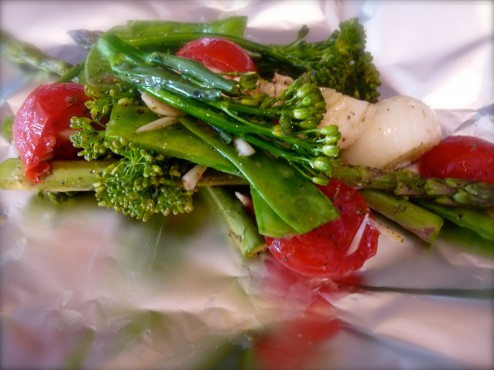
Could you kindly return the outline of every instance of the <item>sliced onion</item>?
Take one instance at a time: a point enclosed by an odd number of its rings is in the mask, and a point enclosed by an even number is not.
[[[237,191],[237,192],[234,193],[237,199],[239,199],[243,206],[244,205],[246,207],[252,207],[252,199],[249,197]]]
[[[255,149],[246,141],[243,139],[238,137],[233,140],[235,148],[240,156],[249,156],[255,153]]]
[[[171,116],[176,117],[183,116],[185,113],[167,104],[160,101],[154,97],[144,92],[141,92],[141,98],[147,107],[153,112],[162,116]]]
[[[342,149],[346,148],[353,144],[360,136],[368,122],[372,120],[375,113],[375,106],[367,101],[359,100],[349,96],[340,93],[333,89],[327,88],[319,88],[325,100],[326,104],[326,111],[319,126],[322,127],[331,124],[337,125],[341,134],[341,138],[338,142],[338,147]]]
[[[359,248],[362,237],[366,228],[369,223],[369,216],[367,212],[362,220],[357,230],[347,251],[346,255],[349,255],[353,253]]]
[[[348,163],[355,165],[361,165],[384,169],[392,169],[407,166],[433,147],[438,144],[441,138],[441,127],[433,110],[423,102],[414,98],[406,96],[395,96],[375,103],[376,110],[373,119],[367,123],[357,141],[350,147],[341,151],[341,158]]]
[[[207,167],[202,165],[195,165],[195,166],[182,176],[182,182],[184,189],[190,191],[194,190],[202,176],[205,171],[206,171]]]
[[[176,123],[178,122],[177,118],[175,117],[165,116],[167,117],[162,117],[151,122],[138,128],[135,132],[137,133],[149,131],[158,130],[166,127]]]

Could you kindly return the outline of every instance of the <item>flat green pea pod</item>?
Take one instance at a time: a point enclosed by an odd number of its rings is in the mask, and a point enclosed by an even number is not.
[[[136,47],[144,47],[148,45],[156,45],[158,40],[166,36],[175,36],[187,33],[200,34],[206,37],[209,33],[217,36],[224,35],[239,37],[243,37],[247,23],[247,17],[243,16],[235,16],[210,22],[189,23],[185,22],[138,20],[129,21],[127,24],[115,26],[103,34],[111,33],[115,34],[124,41]],[[86,83],[96,90],[103,90],[111,88],[117,82],[110,65],[99,49],[97,43],[89,50],[84,69],[84,78]],[[162,47],[158,51],[165,52],[174,53],[180,46],[186,42],[182,40],[176,44],[176,48]]]
[[[105,33],[98,41],[98,47],[100,51],[108,60],[113,71],[118,73],[119,76],[128,82],[138,85],[144,88],[149,88],[155,90],[164,89],[170,92],[181,95],[188,98],[211,101],[218,101],[221,97],[221,90],[213,87],[203,87],[184,78],[178,73],[165,64],[167,63],[161,63],[168,68],[166,69],[151,65],[157,61],[153,58],[149,60],[148,55],[140,50],[128,44],[114,34],[110,33]],[[180,64],[176,61],[172,64],[172,68],[176,68]],[[206,75],[202,68],[198,73]],[[159,59],[166,60],[164,56]],[[219,75],[216,80],[221,79]]]
[[[162,20],[134,20],[127,22],[127,24],[114,27],[111,30],[130,43],[135,46],[144,46],[156,43],[157,40],[169,35],[175,35],[183,33],[218,34],[240,37],[243,37],[247,24],[248,18],[245,16],[234,16],[221,19],[208,22],[181,22]]]
[[[259,197],[253,198],[266,203],[278,217],[292,229],[297,234],[303,234],[338,217],[339,212],[329,199],[311,182],[286,162],[275,158],[262,151],[257,151],[249,156],[240,156],[234,147],[223,142],[214,131],[186,117],[179,117],[180,122],[193,133],[211,145],[238,169],[243,177],[247,179],[251,187],[258,193]],[[266,227],[263,231],[264,235],[271,236],[279,236],[279,230],[275,228],[271,230]]]
[[[230,174],[236,175],[238,172],[236,168],[210,145],[197,137],[179,123],[172,124],[162,128],[149,131],[140,131],[139,129],[154,122],[160,118],[160,117],[145,107],[139,106],[128,106],[116,105],[113,109],[108,123],[106,129],[106,137],[109,139],[123,139],[138,145],[148,150],[162,153],[166,155],[187,160],[194,163],[203,165]]]

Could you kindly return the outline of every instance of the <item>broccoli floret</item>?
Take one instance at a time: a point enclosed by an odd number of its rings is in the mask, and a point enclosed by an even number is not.
[[[91,99],[86,102],[86,106],[90,112],[92,119],[99,122],[103,121],[110,113],[113,106],[117,104],[130,105],[134,105],[139,104],[139,93],[129,85],[119,82],[115,82],[111,87],[104,89],[100,89],[94,88],[89,85],[85,85],[85,94]]]
[[[131,143],[124,143],[115,141],[110,145],[113,152],[121,156],[120,160],[112,164],[100,173],[98,181],[94,184],[95,188],[95,194],[99,206],[111,208],[121,213],[142,221],[147,221],[153,214],[161,214],[165,215],[173,214],[188,213],[193,210],[193,191],[184,189],[181,178],[187,169],[185,163],[141,148]]]
[[[113,84],[104,89],[100,89],[94,88],[89,85],[85,85],[85,94],[90,98],[85,104],[90,113],[91,118],[83,117],[72,117],[70,127],[76,130],[71,136],[71,140],[74,147],[82,149],[77,153],[86,160],[105,159],[114,157],[114,155],[105,143],[105,133],[106,123],[113,107],[118,104],[129,106],[142,104],[137,91],[131,86],[120,81],[116,80]]]
[[[222,130],[241,137],[255,146],[261,148],[274,155],[285,159],[299,170],[305,176],[318,183],[325,183],[324,176],[330,169],[332,160],[338,156],[339,152],[337,143],[341,136],[336,125],[330,125],[323,127],[318,126],[326,110],[326,103],[317,85],[309,75],[303,75],[291,83],[277,98],[263,93],[258,93],[251,95],[236,96],[232,100],[226,97],[218,102],[208,102],[207,105],[213,106],[226,113],[230,119],[211,123]],[[242,76],[240,81],[242,87]]]
[[[374,64],[372,55],[366,51],[366,34],[363,25],[355,18],[340,23],[339,30],[333,31],[325,41],[309,42],[304,39],[310,31],[307,27],[302,27],[295,41],[286,45],[263,45],[235,39],[238,44],[246,49],[256,53],[258,57],[256,61],[260,70],[279,71],[295,77],[304,72],[311,74],[318,85],[332,88],[340,92],[358,99],[376,102],[379,97],[378,89],[381,84],[379,72]]]
[[[289,135],[295,132],[303,130],[313,129],[318,126],[326,110],[326,103],[316,83],[307,75],[303,75],[295,80],[278,96],[271,96],[265,93],[260,93],[256,91],[257,83],[253,84],[252,80],[259,80],[259,76],[254,73],[241,75],[239,83],[241,90],[245,95],[230,100],[226,99],[219,103],[211,103],[225,110],[234,111],[251,115],[248,122],[263,122],[266,127],[272,128],[275,123],[274,130],[283,135]]]
[[[275,156],[284,158],[305,176],[317,183],[326,183],[331,160],[338,156],[337,142],[341,136],[335,124],[320,129],[318,125],[326,109],[326,103],[313,77],[309,74],[302,74],[276,98],[263,93],[254,93],[245,90],[245,86],[255,86],[252,81],[256,76],[252,74],[242,75],[236,89],[229,94],[216,90],[216,84],[208,86],[197,85],[198,75],[203,83],[212,79],[206,75],[215,73],[206,69],[194,70],[194,79],[187,78],[196,67],[183,58],[173,57],[169,59],[165,53],[158,58],[156,52],[151,59],[147,52],[131,46],[113,34],[105,34],[98,40],[98,45],[117,76],[125,82],[134,84],[136,88],[147,93],[155,98],[207,123],[219,131],[224,140],[231,141],[236,137],[242,138],[250,144]],[[201,98],[199,94],[190,93],[203,88],[209,92],[218,91],[216,99]],[[176,77],[180,77],[180,89],[177,89]]]
[[[288,44],[262,44],[235,35],[192,32],[178,33],[138,37],[138,45],[141,49],[177,50],[187,42],[202,37],[221,37],[229,39],[248,51],[265,78],[276,72],[289,75],[295,79],[306,72],[313,76],[317,85],[321,87],[329,87],[350,96],[371,102],[376,102],[379,97],[378,89],[381,85],[380,74],[375,65],[371,53],[366,50],[367,35],[364,27],[356,17],[339,23],[339,29],[334,30],[325,40],[312,42],[306,40],[309,30],[308,26],[303,26],[299,31],[295,40]],[[124,41],[128,41],[134,45],[136,40],[123,36]],[[152,58],[140,60],[149,62]]]
[[[78,155],[83,157],[87,161],[112,157],[112,153],[105,144],[105,128],[103,124],[94,121],[86,117],[72,117],[70,127],[76,130],[70,137],[73,146],[81,149],[78,153]]]
[[[182,176],[186,172],[188,164],[184,161],[146,150],[133,143],[129,143],[124,140],[107,139],[105,127],[89,118],[74,117],[71,121],[71,127],[77,130],[71,137],[74,146],[82,149],[78,154],[88,161],[99,159],[113,159],[112,163],[98,174],[94,184],[95,195],[99,206],[111,208],[118,212],[132,217],[142,221],[147,221],[153,214],[161,214],[166,215],[192,212],[193,206],[192,191],[185,190],[182,184]]]

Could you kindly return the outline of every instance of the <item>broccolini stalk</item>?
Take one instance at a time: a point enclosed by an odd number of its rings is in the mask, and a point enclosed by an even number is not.
[[[170,71],[156,66],[151,66],[149,61],[156,61],[154,53],[150,56],[140,50],[125,43],[114,34],[106,33],[99,39],[98,46],[103,55],[107,58],[117,76],[158,99],[186,113],[204,121],[229,135],[238,136],[255,146],[286,160],[305,176],[318,183],[326,182],[324,173],[329,167],[329,161],[338,155],[337,141],[340,137],[336,126],[330,125],[323,128],[316,128],[325,111],[325,102],[316,84],[309,79],[301,77],[283,92],[279,98],[274,100],[266,95],[262,96],[258,101],[250,95],[235,95],[231,97],[226,96],[214,86],[198,86],[192,81],[185,82],[182,75],[173,74],[176,71],[190,73],[195,66],[184,60],[186,67],[177,62],[180,58],[174,58],[174,71]],[[274,125],[275,118],[279,121],[279,125]],[[196,70],[195,73],[202,74],[203,70]],[[205,77],[202,82],[211,80]],[[163,65],[161,57],[159,63]]]
[[[309,181],[298,174],[298,172],[286,163],[275,158],[261,151],[257,152],[250,156],[239,156],[234,147],[224,143],[210,127],[199,123],[185,117],[180,117],[180,122],[196,135],[211,145],[226,158],[231,161],[248,181],[251,187],[260,195],[259,200],[265,203],[276,212],[279,217],[297,233],[301,234],[307,232],[324,223],[334,220],[338,215],[338,211],[327,197]],[[277,236],[280,231],[276,230],[263,230],[266,236]]]
[[[183,30],[184,32],[167,32],[153,35],[148,32],[140,35],[136,32],[116,33],[133,46],[166,50],[173,52],[187,42],[202,37],[225,37],[236,43],[249,52],[260,69],[270,75],[274,72],[289,75],[296,78],[302,73],[306,72],[315,78],[317,85],[332,88],[340,92],[362,100],[377,102],[379,95],[378,88],[381,84],[379,72],[373,63],[372,55],[365,50],[366,44],[366,34],[363,26],[358,19],[354,18],[340,23],[339,29],[332,32],[326,40],[311,42],[304,40],[310,31],[306,26],[302,27],[295,40],[291,44],[270,45],[257,43],[239,36],[205,33],[192,30]]]
[[[154,52],[146,56],[146,62],[166,67],[166,68],[178,70],[184,77],[195,80],[200,85],[222,90],[228,93],[238,93],[238,88],[236,84],[233,80],[227,79],[218,74],[211,71],[201,63],[191,59],[177,57],[173,55],[156,52]]]

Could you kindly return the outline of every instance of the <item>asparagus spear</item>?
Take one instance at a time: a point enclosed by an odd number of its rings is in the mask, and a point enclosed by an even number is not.
[[[105,169],[117,161],[112,159],[91,161],[79,160],[55,160],[51,162],[52,170],[50,174],[40,183],[34,184],[24,176],[24,172],[20,158],[9,158],[0,163],[0,189],[7,190],[16,190],[46,192],[72,192],[95,191],[94,183],[97,183],[99,174]],[[199,181],[198,186],[204,186],[243,185],[247,182],[240,177],[210,169],[208,169]]]
[[[450,207],[437,204],[434,204],[418,200],[417,203],[421,206],[445,218],[462,227],[465,227],[475,231],[480,235],[486,239],[494,241],[494,219],[480,210],[466,207]]]
[[[332,169],[331,177],[343,180],[348,184],[360,189],[368,189],[379,190],[401,196],[405,196],[410,198],[425,199],[434,203],[452,206],[469,206],[485,208],[494,206],[494,184],[453,178],[430,178],[421,176],[407,169],[403,169],[387,172],[362,166],[350,166],[335,162],[334,161]]]
[[[62,76],[69,72],[73,67],[71,64],[60,59],[49,56],[31,44],[20,41],[16,39],[11,35],[4,31],[0,31],[0,42],[2,54],[15,63],[22,66],[29,66],[39,70],[60,76]]]
[[[234,195],[227,187],[215,186],[201,187],[201,191],[206,194],[209,200],[218,208],[226,223],[229,229],[229,234],[240,249],[243,255],[249,257],[253,257],[264,251],[266,247],[264,239],[259,233],[253,217],[246,212],[245,207]]]
[[[478,183],[455,179],[433,179],[421,177],[407,170],[403,170],[387,173],[372,169],[357,166],[349,167],[334,161],[332,171],[332,178],[338,178],[360,189],[372,189],[382,191],[381,195],[389,201],[393,194],[409,197],[424,208],[429,207],[432,211],[452,220],[461,220],[460,225],[475,229],[479,224],[484,226],[484,230],[494,230],[492,226],[493,219],[477,211],[469,209],[463,213],[464,207],[454,208],[448,206],[461,206],[489,207],[494,205],[494,188],[493,184]],[[46,191],[66,191],[93,190],[92,185],[101,167],[105,167],[104,162],[95,162],[89,166],[96,166],[88,171],[85,162],[79,162],[74,168],[75,172],[71,173],[72,163],[62,162],[55,162],[53,173],[48,180],[37,186],[31,184],[23,178],[20,163],[13,165],[14,162],[6,161],[0,168],[0,188],[9,189],[26,189]],[[44,54],[31,45],[16,41],[9,35],[1,33],[2,50],[10,58],[21,64],[27,64],[46,71],[60,75],[69,76],[75,75],[69,64]],[[205,176],[200,184],[211,185],[237,183],[244,183],[244,179],[231,175],[227,175],[220,182],[215,174],[212,178]],[[458,217],[460,210],[462,215],[472,215],[482,214],[482,223],[468,222],[463,218]],[[385,205],[378,201],[372,205],[374,209],[384,213]],[[478,232],[485,237],[491,237],[492,232],[484,233]],[[408,214],[400,214],[407,223]],[[395,213],[389,217],[398,221]],[[427,241],[434,232],[425,237]],[[449,205],[441,207],[437,204]],[[17,171],[10,171],[15,167]],[[399,201],[406,201],[400,197]],[[438,222],[431,222],[437,226]]]
[[[460,206],[455,207],[434,203],[437,199],[441,200],[451,192],[450,187],[444,186],[436,188],[447,192],[444,194],[439,191],[434,195],[429,194],[427,198],[423,198],[424,194],[416,191],[405,198],[393,195],[392,191],[395,187],[388,184],[398,184],[397,179],[390,181],[396,172],[385,173],[388,183],[387,190],[375,191],[376,185],[373,181],[356,182],[354,176],[345,176],[362,168],[340,165],[334,170],[335,177],[348,183],[358,184],[360,190],[372,208],[411,231],[428,242],[432,242],[440,225],[440,220],[428,213],[422,217],[415,217],[418,212],[427,212],[423,210],[418,210],[413,207],[413,203],[441,217],[447,218],[464,227],[470,228],[486,238],[492,238],[492,230],[494,230],[494,219],[479,209],[494,202],[494,185],[490,184],[490,198],[484,198],[480,205],[473,203],[464,203]],[[77,191],[94,191],[93,184],[97,181],[98,173],[108,166],[111,161],[52,161],[53,172],[40,184],[34,185],[24,177],[20,159],[10,158],[0,163],[0,189],[62,192]],[[208,170],[198,186],[234,185],[248,184],[244,178],[229,174]],[[437,184],[455,182],[454,179],[429,179],[414,175],[409,177],[400,177],[400,188],[410,186],[417,180],[423,181],[432,180]],[[488,187],[489,184],[477,183],[467,183],[468,186],[475,185]],[[429,229],[425,234],[422,229]],[[407,210],[399,207],[405,205]],[[379,176],[376,181],[379,184]],[[461,188],[456,192],[462,192]],[[482,221],[471,221],[473,219]],[[407,180],[411,181],[410,185]]]
[[[405,198],[375,190],[361,190],[360,193],[364,198],[369,206],[376,211],[389,219],[393,220],[407,230],[413,233],[426,242],[426,243],[431,244],[436,240],[443,224],[443,219],[438,215],[412,203]]]

